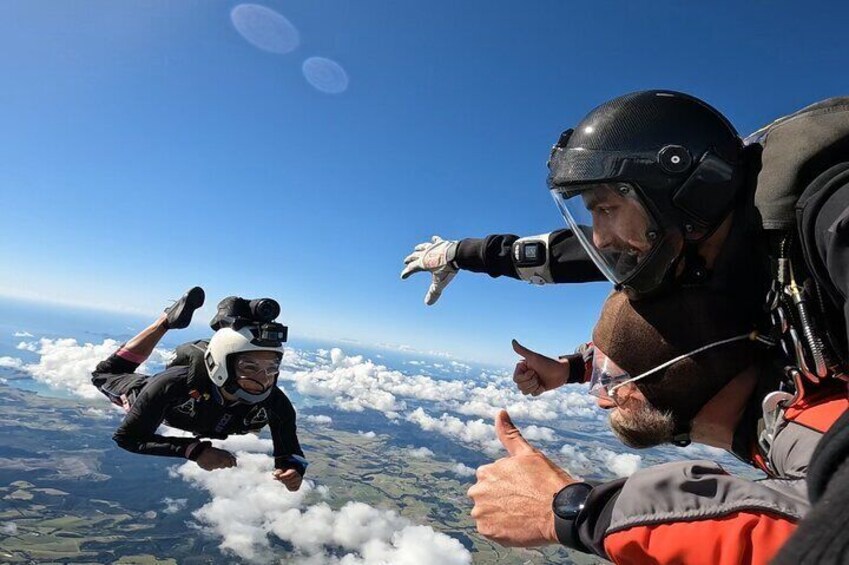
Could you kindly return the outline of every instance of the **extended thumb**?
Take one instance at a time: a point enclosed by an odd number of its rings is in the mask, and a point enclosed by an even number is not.
[[[510,456],[532,453],[534,449],[524,438],[519,430],[513,423],[507,411],[503,410],[497,414],[495,421],[495,428],[498,439],[506,449]]]
[[[512,341],[512,345],[514,352],[526,359],[534,355],[534,352],[521,345],[517,340],[513,339]]]

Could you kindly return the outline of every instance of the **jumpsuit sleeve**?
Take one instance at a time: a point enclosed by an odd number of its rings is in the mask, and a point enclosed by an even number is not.
[[[589,382],[592,375],[593,349],[591,341],[578,347],[575,353],[560,356],[560,360],[567,360],[569,363],[569,373],[566,384],[581,384]]]
[[[175,457],[187,457],[186,451],[189,446],[197,443],[197,439],[189,437],[174,437],[158,435],[156,431],[165,418],[167,410],[171,407],[176,399],[188,398],[187,391],[181,389],[179,380],[165,376],[150,377],[150,382],[144,386],[121,424],[114,434],[113,439],[121,448],[135,453]]]
[[[267,406],[269,423],[273,444],[273,451],[276,469],[295,469],[300,475],[304,476],[307,464],[297,436],[296,415],[295,410],[287,396],[279,389],[275,388]]]
[[[641,470],[627,479],[620,479],[594,487],[583,509],[574,523],[572,539],[564,540],[569,547],[605,558],[617,564],[684,563],[691,565],[736,565],[740,563],[767,564],[795,530],[798,521],[808,508],[804,490],[804,480],[772,480],[754,481],[729,475],[711,461],[687,461],[670,463]]]
[[[492,277],[506,276],[517,279],[521,279],[514,264],[512,250],[513,244],[521,237],[511,234],[494,234],[483,238],[467,238],[459,242],[455,262],[460,269],[488,274]],[[548,259],[554,283],[568,283],[601,281],[606,280],[584,250],[580,243],[568,229],[552,232],[548,252]]]

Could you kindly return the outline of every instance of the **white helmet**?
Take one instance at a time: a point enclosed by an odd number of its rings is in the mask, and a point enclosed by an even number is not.
[[[236,376],[231,370],[231,355],[239,353],[265,351],[277,353],[282,357],[284,350],[280,341],[270,341],[263,340],[259,329],[255,326],[246,326],[237,330],[227,327],[222,328],[216,331],[210,341],[204,356],[204,362],[211,380],[217,387],[221,388],[245,402],[253,404],[263,401],[269,396],[273,387],[259,394],[253,394],[246,391],[236,384]]]

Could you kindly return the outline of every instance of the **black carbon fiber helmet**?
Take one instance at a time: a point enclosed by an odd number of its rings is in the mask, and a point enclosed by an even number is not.
[[[685,94],[669,91],[643,91],[622,96],[605,103],[593,110],[574,128],[563,133],[550,154],[548,185],[565,218],[597,265],[612,282],[635,298],[657,292],[674,276],[676,266],[687,248],[692,248],[714,231],[732,209],[742,179],[741,166],[742,142],[734,128],[724,116],[703,101]]]

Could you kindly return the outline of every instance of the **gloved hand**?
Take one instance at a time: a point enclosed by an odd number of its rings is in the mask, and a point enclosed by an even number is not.
[[[401,274],[402,281],[417,272],[429,271],[432,275],[432,281],[425,297],[425,305],[432,305],[438,300],[442,292],[458,272],[457,268],[453,263],[459,242],[443,240],[438,236],[433,236],[430,242],[426,242],[416,245],[412,254],[404,259],[405,267]]]

